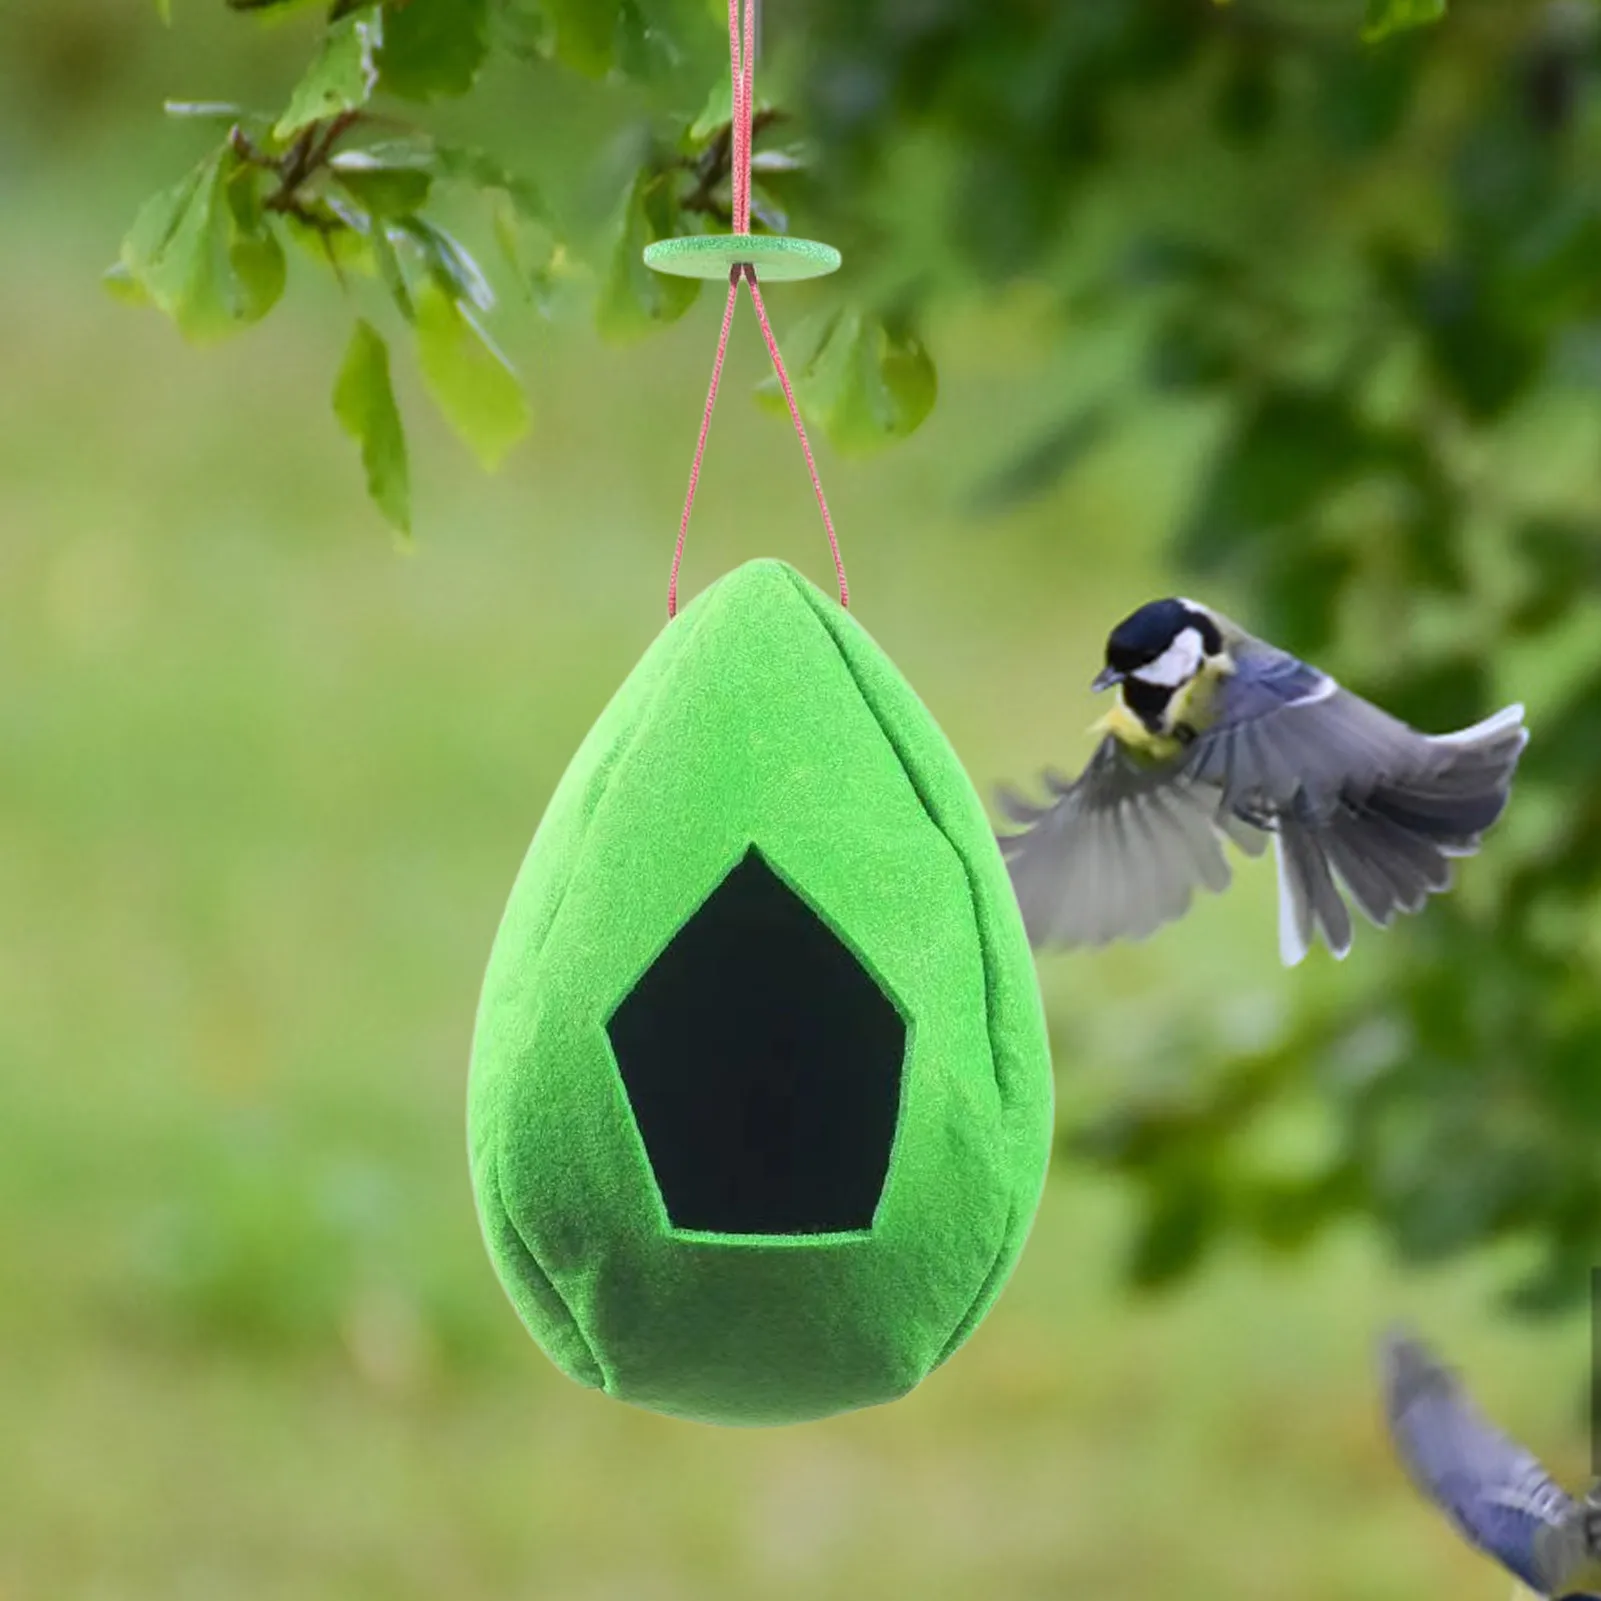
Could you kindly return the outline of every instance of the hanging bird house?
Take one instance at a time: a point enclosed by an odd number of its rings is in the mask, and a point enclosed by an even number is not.
[[[1040,1197],[1052,1137],[1052,1081],[1043,1012],[1022,920],[984,808],[947,740],[899,672],[851,615],[837,545],[838,603],[780,561],[750,561],[676,611],[676,579],[701,455],[698,448],[670,585],[669,622],[595,724],[556,789],[515,884],[490,957],[475,1034],[468,1099],[473,1184],[490,1255],[512,1302],[545,1351],[574,1380],[659,1412],[720,1424],[787,1424],[886,1401],[908,1391],[967,1339],[995,1299],[1018,1257]],[[748,225],[750,13],[741,72],[734,0],[736,224]],[[788,393],[756,281],[762,241],[737,233],[718,246],[730,281],[724,345],[743,274]]]
[[[724,1423],[793,1423],[905,1393],[955,1349],[983,1317],[1016,1260],[1039,1199],[1051,1142],[1051,1076],[1040,1002],[1022,922],[981,803],[939,728],[884,654],[846,612],[782,563],[757,560],[715,583],[670,623],[598,721],[557,788],[514,889],[490,961],[475,1044],[470,1109],[474,1179],[491,1252],[518,1310],[552,1358],[573,1378],[656,1410]]]

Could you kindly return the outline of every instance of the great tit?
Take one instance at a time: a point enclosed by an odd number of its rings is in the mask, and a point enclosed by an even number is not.
[[[1095,728],[1105,736],[1076,781],[1048,769],[1043,806],[1002,789],[1000,807],[1021,829],[999,838],[1033,946],[1088,946],[1144,937],[1186,912],[1196,886],[1220,892],[1231,880],[1223,839],[1255,857],[1272,841],[1278,862],[1280,955],[1286,966],[1298,964],[1319,934],[1337,958],[1349,951],[1353,923],[1337,882],[1370,920],[1383,927],[1451,884],[1453,858],[1471,855],[1502,811],[1526,736],[1522,705],[1511,705],[1472,727],[1438,737],[1422,734],[1339,685],[1334,679],[1191,599],[1169,598],[1145,604],[1112,630],[1093,690],[1117,689],[1117,702]]]
[[[1459,1380],[1415,1337],[1397,1328],[1381,1336],[1379,1355],[1386,1419],[1395,1450],[1415,1488],[1442,1510],[1469,1543],[1498,1561],[1538,1596],[1601,1601],[1601,1484],[1595,1484],[1581,1503],[1557,1485],[1533,1455],[1490,1424],[1466,1394]]]

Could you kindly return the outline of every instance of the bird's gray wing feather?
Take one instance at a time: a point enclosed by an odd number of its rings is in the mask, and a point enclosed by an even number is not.
[[[1573,1595],[1559,1531],[1573,1528],[1584,1509],[1552,1480],[1535,1457],[1488,1422],[1466,1395],[1454,1374],[1440,1364],[1421,1342],[1398,1329],[1385,1334],[1381,1347],[1385,1408],[1391,1436],[1403,1464],[1418,1489],[1444,1511],[1457,1528],[1475,1546],[1498,1560],[1525,1584],[1543,1595]]]
[[[1319,934],[1338,957],[1351,945],[1351,925],[1341,886],[1368,919],[1384,927],[1400,912],[1417,912],[1429,895],[1450,887],[1453,858],[1471,854],[1506,804],[1513,771],[1526,739],[1521,707],[1511,706],[1471,728],[1443,736],[1423,735],[1287,653],[1236,630],[1233,640],[1235,672],[1220,683],[1216,720],[1192,745],[1184,770],[1199,783],[1219,789],[1225,811],[1275,830],[1279,861],[1281,957],[1293,966]]]
[[[1288,966],[1301,961],[1320,928],[1332,953],[1343,958],[1352,942],[1352,927],[1348,910],[1335,883],[1330,854],[1322,845],[1317,832],[1288,812],[1281,816],[1274,838],[1278,856],[1281,960]]]
[[[1505,805],[1514,768],[1527,737],[1516,705],[1456,735],[1425,736],[1335,683],[1328,675],[1228,624],[1234,671],[1220,682],[1214,718],[1177,761],[1147,765],[1108,735],[1076,782],[1048,773],[1049,801],[1039,806],[1003,791],[1001,805],[1021,829],[999,840],[1034,946],[1094,944],[1143,936],[1184,914],[1197,886],[1220,891],[1231,879],[1219,835],[1258,855],[1272,832],[1279,856],[1281,956],[1293,965],[1320,934],[1337,956],[1349,950],[1353,931],[1342,887],[1365,915],[1382,926],[1451,884],[1451,858],[1471,854]]]
[[[1175,774],[1173,765],[1149,765],[1132,756],[1108,734],[1076,782],[1045,774],[1050,800],[1039,806],[1005,789],[1000,792],[1001,808],[1022,829],[999,838],[1032,945],[1100,945],[1119,938],[1140,939],[1185,913],[1197,886],[1221,892],[1232,877],[1221,847],[1218,789]],[[1256,831],[1235,818],[1228,828],[1229,837],[1261,839]]]
[[[1222,789],[1226,807],[1250,815],[1257,810],[1280,813],[1304,795],[1318,817],[1333,809],[1344,791],[1365,792],[1385,776],[1430,766],[1422,757],[1428,738],[1335,683],[1328,675],[1263,642],[1247,638],[1236,648],[1235,671],[1220,683],[1216,720],[1192,745],[1185,770],[1197,780]]]
[[[1257,805],[1278,812],[1301,800],[1308,821],[1323,822],[1343,803],[1362,802],[1381,790],[1385,813],[1406,828],[1470,849],[1499,813],[1514,761],[1526,742],[1521,706],[1510,706],[1470,728],[1439,736],[1423,734],[1341,686],[1323,672],[1260,640],[1242,635],[1236,647],[1234,672],[1220,683],[1216,718],[1191,746],[1184,770],[1198,782],[1221,788],[1226,806],[1250,814]]]

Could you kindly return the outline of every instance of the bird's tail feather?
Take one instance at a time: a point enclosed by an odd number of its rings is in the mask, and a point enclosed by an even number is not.
[[[1447,854],[1466,855],[1477,849],[1481,835],[1498,819],[1507,804],[1512,778],[1528,735],[1522,724],[1523,707],[1514,705],[1468,729],[1426,740],[1427,759],[1417,771],[1384,781],[1367,798],[1368,808],[1408,831],[1429,838]]]
[[[1398,913],[1415,913],[1421,909],[1429,894],[1447,890],[1452,882],[1451,853],[1432,840],[1381,812],[1342,806],[1321,833],[1334,869],[1364,915],[1380,927],[1388,926]]]
[[[1434,743],[1460,745],[1486,748],[1501,742],[1511,742],[1514,754],[1519,753],[1527,742],[1527,731],[1523,724],[1525,709],[1522,703],[1513,703],[1477,723],[1447,735],[1431,736]]]
[[[1334,881],[1322,829],[1290,816],[1283,816],[1276,832],[1280,894],[1280,955],[1286,966],[1299,964],[1320,931],[1335,957],[1343,957],[1351,947],[1352,929],[1349,912]]]

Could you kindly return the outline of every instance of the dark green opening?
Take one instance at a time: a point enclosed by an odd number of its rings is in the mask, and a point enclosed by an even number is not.
[[[898,1112],[906,1027],[898,1011],[849,950],[752,848],[712,892],[615,1010],[606,1027],[671,1222],[677,1228],[723,1234],[782,1235],[863,1231],[870,1228],[887,1172]]]

